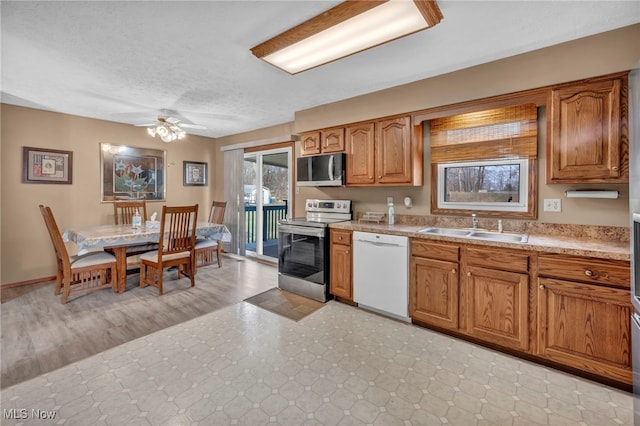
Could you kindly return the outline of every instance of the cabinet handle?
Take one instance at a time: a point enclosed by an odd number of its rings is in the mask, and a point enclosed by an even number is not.
[[[467,272],[467,276],[470,276],[468,277],[472,276],[472,273],[471,272]]]
[[[545,289],[545,285],[541,284],[540,283],[539,287],[542,291],[543,290]]]
[[[348,250],[346,250],[346,254],[350,254],[350,251]]]
[[[378,179],[381,179],[382,176],[380,175],[379,174]]]
[[[593,271],[589,270],[585,270],[585,272],[584,272],[586,276],[591,277],[593,276]]]
[[[456,269],[455,268],[450,271],[454,274],[456,273]]]
[[[342,240],[342,236],[339,236],[338,239],[341,240]]]
[[[615,171],[619,170],[618,169],[618,166],[613,166],[611,169]]]

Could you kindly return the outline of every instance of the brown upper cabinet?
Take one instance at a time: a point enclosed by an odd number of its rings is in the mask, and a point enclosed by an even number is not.
[[[346,129],[346,150],[347,154],[346,175],[346,184],[351,186],[382,185],[396,186],[411,185],[417,186],[422,185],[422,170],[423,166],[422,149],[422,141],[415,142],[411,135],[411,116],[403,116],[350,125]]]
[[[345,138],[344,140],[345,131],[344,127],[337,127],[319,131],[304,133],[301,136],[301,156],[314,155],[326,153],[330,153],[345,152]]]
[[[628,183],[627,73],[604,79],[592,79],[553,88],[550,92],[547,149],[547,183]]]

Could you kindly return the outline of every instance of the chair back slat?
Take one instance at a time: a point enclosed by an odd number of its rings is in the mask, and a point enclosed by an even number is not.
[[[71,267],[67,250],[54,217],[50,208],[42,205],[39,205],[40,210],[42,215],[55,251],[58,261],[62,263],[65,268]]]
[[[144,200],[136,200],[134,201],[113,201],[114,211],[114,220],[116,225],[121,224],[132,224],[132,220],[134,215],[137,210],[142,218],[143,223],[147,220],[146,201]]]
[[[162,235],[165,237],[159,240],[159,251],[161,255],[194,250],[197,221],[198,204],[191,206],[181,206],[171,207],[163,206],[161,222]]]
[[[227,202],[225,201],[213,201],[210,212],[209,221],[211,223],[221,224],[223,223]]]

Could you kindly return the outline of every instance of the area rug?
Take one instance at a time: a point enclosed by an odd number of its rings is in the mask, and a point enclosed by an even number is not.
[[[297,322],[298,321],[310,314],[323,307],[325,303],[319,302],[296,294],[281,290],[278,288],[273,288],[264,292],[246,299],[244,301]]]

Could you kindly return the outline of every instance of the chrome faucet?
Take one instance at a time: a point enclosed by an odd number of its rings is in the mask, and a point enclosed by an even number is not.
[[[472,228],[474,229],[478,229],[478,219],[476,214],[475,213],[471,215],[472,217]]]

